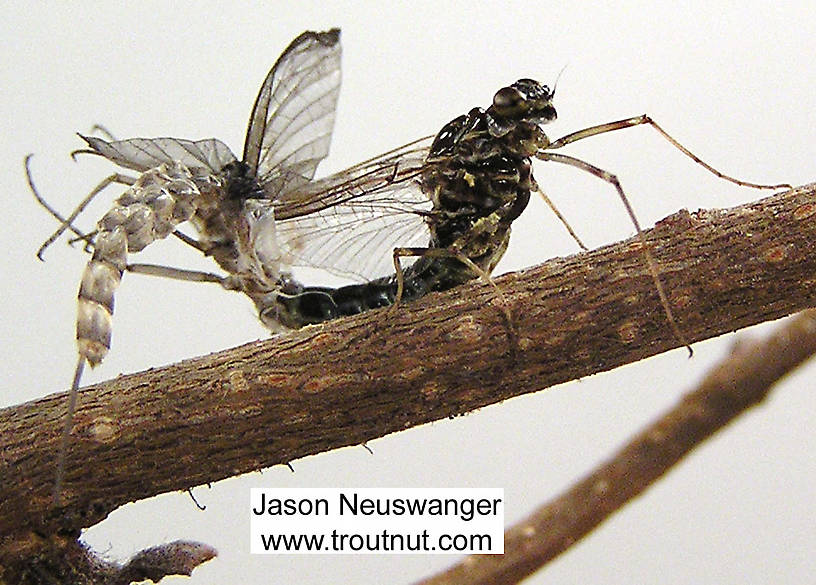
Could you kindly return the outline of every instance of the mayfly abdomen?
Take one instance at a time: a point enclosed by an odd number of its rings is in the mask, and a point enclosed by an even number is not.
[[[196,211],[196,202],[200,194],[189,170],[179,163],[161,165],[142,174],[138,179],[116,202],[114,206],[97,224],[97,233],[94,239],[94,252],[83,273],[78,296],[77,336],[79,353],[92,367],[103,361],[110,347],[115,293],[127,264],[127,254],[140,251],[151,243],[172,233],[177,225],[190,219]]]
[[[306,287],[296,294],[278,296],[274,304],[262,311],[262,319],[269,317],[290,328],[299,328],[306,325],[316,324],[338,318],[362,313],[369,310],[386,307],[393,305],[397,296],[397,282],[393,275],[364,283],[348,285],[336,288],[324,287]],[[409,276],[405,280],[403,299],[412,300],[421,296],[428,291],[428,284],[421,278]]]
[[[271,318],[290,328],[298,328],[393,305],[397,301],[398,288],[397,277],[391,275],[364,283],[348,285],[336,288],[324,287],[305,287],[296,294],[277,296],[274,304],[261,311],[261,319]],[[457,259],[449,257],[438,258],[424,257],[403,272],[403,289],[400,301],[412,301],[432,292],[441,292],[462,284],[479,276]]]
[[[335,288],[323,287],[306,287],[299,293],[289,296],[278,296],[275,303],[261,312],[261,319],[276,321],[289,328],[299,328],[303,326],[319,323],[341,317],[355,315],[369,310],[392,305],[396,296],[396,281],[392,278]]]

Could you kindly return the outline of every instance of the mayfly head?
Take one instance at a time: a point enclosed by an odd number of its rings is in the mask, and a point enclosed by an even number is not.
[[[492,105],[487,111],[491,123],[491,134],[498,136],[502,135],[515,124],[521,122],[527,122],[535,124],[543,124],[556,120],[557,114],[552,102],[554,93],[549,87],[531,79],[521,79],[509,86],[501,88],[494,96]],[[494,124],[497,130],[492,129]]]

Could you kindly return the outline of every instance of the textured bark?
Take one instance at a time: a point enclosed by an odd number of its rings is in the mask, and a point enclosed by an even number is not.
[[[680,346],[672,336],[637,240],[630,240],[579,255],[554,259],[534,268],[495,279],[503,294],[477,282],[400,307],[393,313],[377,311],[95,385],[81,391],[72,434],[61,508],[54,509],[51,495],[56,454],[66,397],[63,393],[0,411],[0,561],[31,533],[76,535],[80,527],[90,526],[124,503],[274,465],[338,447],[362,443],[402,429],[459,414],[515,396],[602,371]],[[675,213],[646,234],[681,329],[690,343],[816,306],[816,256],[811,249],[816,237],[816,186],[810,185],[732,209]],[[503,302],[514,318],[510,328],[504,318]]]

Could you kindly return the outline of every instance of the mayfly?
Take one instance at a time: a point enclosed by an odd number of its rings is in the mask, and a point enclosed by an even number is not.
[[[80,286],[77,332],[79,354],[58,463],[55,495],[59,497],[72,415],[83,366],[99,364],[110,347],[113,295],[125,269],[187,280],[213,281],[252,298],[263,322],[272,329],[293,328],[396,303],[452,287],[480,276],[487,279],[508,246],[511,222],[521,214],[538,185],[532,175],[531,157],[563,163],[589,172],[614,185],[640,235],[639,224],[616,177],[589,163],[552,151],[585,137],[647,123],[685,154],[725,180],[757,188],[779,188],[785,185],[756,185],[723,175],[696,157],[645,115],[596,126],[550,141],[540,126],[555,119],[554,90],[525,78],[497,92],[489,109],[476,108],[448,123],[435,137],[424,138],[320,180],[312,180],[318,163],[327,156],[340,82],[339,30],[303,33],[285,50],[264,81],[252,112],[241,162],[218,139],[192,141],[169,138],[111,141],[83,136],[91,152],[142,174],[134,180],[115,175],[100,184],[70,216],[63,218],[38,198],[63,224],[42,248],[70,228],[93,243],[93,253]],[[223,277],[165,267],[126,264],[128,255],[171,233],[214,259],[228,275]],[[132,183],[89,237],[72,226],[86,201],[112,182]],[[303,285],[291,275],[293,266],[312,266],[367,282],[337,288]],[[681,340],[648,248],[643,251],[671,326]],[[199,235],[196,240],[175,229],[188,221]],[[418,258],[410,267],[401,268],[402,257]]]
[[[76,396],[85,362],[98,366],[110,349],[115,291],[127,266],[128,255],[172,233],[216,260],[230,276],[220,281],[225,287],[241,290],[258,299],[259,287],[287,291],[290,277],[275,248],[274,216],[260,213],[255,202],[259,200],[285,201],[313,178],[317,165],[328,153],[340,84],[340,36],[338,28],[323,33],[307,32],[296,38],[282,54],[264,80],[251,113],[241,161],[217,139],[194,141],[171,138],[141,139],[108,142],[94,137],[83,137],[93,154],[98,154],[125,168],[141,173],[136,179],[117,174],[103,181],[69,217],[61,218],[62,225],[41,247],[37,256],[66,229],[77,231],[71,224],[89,200],[114,181],[131,185],[97,224],[94,234],[83,236],[94,249],[82,277],[78,297],[77,337],[78,357],[59,454],[54,491],[56,503],[59,499]],[[203,279],[199,273],[164,267],[146,267],[141,271],[194,280]],[[188,221],[198,233],[198,240],[176,231],[177,226]],[[29,182],[38,200],[51,210],[34,189],[26,158]]]
[[[402,191],[421,192],[432,206],[417,215],[425,229],[412,232],[423,233],[425,245],[419,248],[407,245],[391,246],[395,273],[366,282],[333,288],[309,285],[293,295],[277,295],[265,313],[275,311],[274,318],[289,327],[299,327],[398,303],[401,298],[414,299],[433,291],[443,291],[478,277],[487,280],[508,246],[511,224],[525,209],[534,190],[551,206],[580,247],[584,246],[538,186],[532,174],[532,158],[561,163],[586,171],[611,184],[616,190],[636,230],[637,237],[644,241],[640,224],[616,176],[592,164],[554,150],[588,137],[643,124],[650,125],[673,146],[720,178],[744,186],[761,189],[790,188],[788,184],[764,185],[741,181],[717,171],[679,143],[648,116],[643,115],[586,128],[550,142],[540,125],[555,120],[554,90],[531,79],[522,79],[498,91],[487,109],[475,108],[446,124],[433,140],[423,166],[413,182],[389,185],[362,198],[383,198],[394,203],[415,199]],[[348,246],[349,240],[338,233],[344,225],[328,230],[321,215],[341,213],[329,206],[298,222],[298,237],[302,239],[300,258],[314,261],[326,255],[326,251]],[[674,318],[653,257],[645,243],[642,250],[670,327],[678,340],[689,347]],[[405,232],[390,227],[381,237],[400,245]],[[287,224],[279,226],[280,247],[287,246]],[[403,257],[417,257],[415,263],[403,269],[399,260]],[[364,256],[345,255],[346,262],[361,262]],[[345,256],[336,254],[335,268]],[[310,233],[306,221],[316,224]]]

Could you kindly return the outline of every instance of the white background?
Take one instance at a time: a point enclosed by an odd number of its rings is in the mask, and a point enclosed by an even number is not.
[[[2,357],[4,406],[67,388],[75,361],[74,332],[75,294],[86,255],[58,241],[40,264],[33,253],[56,225],[34,202],[24,182],[22,160],[31,151],[37,185],[53,204],[66,211],[113,168],[101,160],[70,161],[68,152],[83,145],[74,134],[102,122],[119,136],[219,137],[239,153],[249,110],[263,76],[287,44],[300,32],[342,26],[344,80],[331,156],[319,173],[333,171],[428,133],[476,105],[486,106],[497,88],[524,76],[552,82],[566,64],[555,99],[560,119],[549,128],[554,137],[593,124],[647,112],[704,159],[728,173],[751,180],[802,183],[814,180],[816,24],[810,3],[705,2],[590,6],[579,2],[480,5],[411,2],[409,8],[382,3],[270,2],[237,7],[218,2],[192,4],[153,2],[136,9],[105,3],[6,4],[0,9],[2,146]],[[569,485],[690,388],[739,336],[768,332],[768,326],[696,345],[692,361],[682,349],[634,365],[372,442],[373,456],[360,446],[293,462],[296,473],[278,467],[194,490],[207,511],[198,511],[185,493],[170,494],[120,509],[85,535],[85,540],[114,560],[163,541],[185,538],[208,542],[221,556],[196,570],[190,583],[410,583],[453,562],[451,557],[251,557],[248,548],[248,491],[251,487],[420,486],[505,487],[507,522],[513,522]],[[816,418],[811,367],[788,379],[770,401],[697,450],[670,475],[528,583],[696,582],[803,582],[811,578],[816,526],[812,421]],[[266,336],[247,300],[214,287],[128,275],[118,293],[113,349],[104,364],[85,378],[90,382],[207,353]],[[728,207],[761,196],[710,177],[644,127],[575,144],[569,151],[618,174],[645,226],[681,208]],[[631,235],[633,230],[610,186],[571,169],[538,164],[536,177],[592,247]],[[538,201],[515,224],[513,242],[499,272],[522,268],[577,249]],[[209,269],[213,267],[176,241],[153,245],[141,260]],[[80,224],[88,229],[110,204],[113,191]]]

